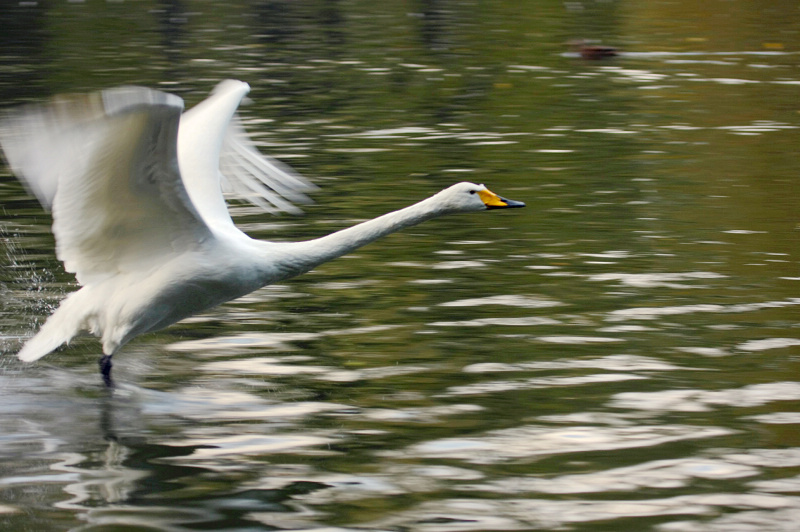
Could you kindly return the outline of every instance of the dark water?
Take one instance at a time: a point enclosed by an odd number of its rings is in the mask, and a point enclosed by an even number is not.
[[[314,237],[422,199],[457,180],[484,182],[498,193],[529,203],[524,210],[440,219],[390,237],[284,285],[272,286],[127,345],[114,367],[120,388],[109,397],[95,372],[99,343],[89,337],[33,365],[23,365],[12,355],[75,283],[55,259],[48,218],[4,168],[0,177],[0,349],[0,526],[1,530],[378,530],[438,532],[492,530],[794,531],[800,518],[800,164],[800,11],[789,1],[417,2],[316,1],[128,2],[6,2],[0,8],[0,95],[6,105],[133,82],[176,92],[194,105],[222,78],[249,81],[252,101],[242,112],[263,149],[289,163],[322,187],[303,217],[269,217],[245,205],[234,207],[236,221],[252,235],[281,241]],[[578,37],[619,46],[625,53],[603,61],[584,60],[563,45]]]

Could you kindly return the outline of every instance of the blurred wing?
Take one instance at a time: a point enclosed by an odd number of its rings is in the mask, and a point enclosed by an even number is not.
[[[242,99],[249,91],[249,86],[242,81],[226,80],[217,85],[211,96],[185,113],[181,120],[178,141],[179,161],[185,184],[193,203],[211,228],[233,228],[223,194],[223,190],[272,212],[281,211],[300,212],[291,202],[306,203],[311,201],[302,193],[315,187],[285,166],[259,153],[251,142],[235,114]]]
[[[78,172],[89,162],[81,148],[90,128],[91,122],[103,116],[98,94],[82,96],[57,96],[47,106],[29,105],[5,115],[0,126],[0,145],[10,168],[25,186],[39,201],[45,209],[50,210],[56,193],[59,175],[67,170],[63,167],[68,165],[71,171]]]
[[[177,163],[177,131],[183,104],[179,97],[138,87],[126,87],[83,96],[56,99],[48,105],[24,110],[12,116],[3,124],[0,142],[12,168],[45,207],[52,207],[58,258],[63,261],[67,271],[74,272],[82,285],[121,273],[145,272],[169,259],[171,255],[192,249],[212,235],[192,204],[183,185]]]
[[[260,153],[246,132],[238,116],[234,115],[228,128],[223,147],[220,163],[220,168],[223,175],[222,187],[224,191],[258,205],[269,212],[282,211],[298,214],[302,211],[293,204],[308,204],[313,201],[304,193],[316,190],[315,186],[288,166],[275,159]]]

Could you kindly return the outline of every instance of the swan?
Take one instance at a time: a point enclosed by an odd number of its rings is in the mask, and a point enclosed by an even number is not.
[[[524,203],[502,198],[481,185],[461,182],[413,205],[319,238],[300,242],[255,241],[233,225],[222,190],[231,190],[268,210],[297,212],[296,203],[306,203],[313,185],[287,167],[255,150],[235,113],[250,85],[230,79],[219,84],[208,98],[184,113],[183,99],[175,95],[142,87],[126,86],[83,95],[56,97],[49,102],[12,111],[0,123],[0,145],[11,170],[46,209],[51,211],[57,256],[68,272],[74,273],[81,288],[67,295],[34,336],[26,341],[16,356],[24,362],[36,361],[84,331],[99,337],[103,348],[99,368],[105,386],[112,387],[112,357],[134,337],[166,327],[187,317],[270,284],[291,278],[394,232],[445,214],[523,207]]]

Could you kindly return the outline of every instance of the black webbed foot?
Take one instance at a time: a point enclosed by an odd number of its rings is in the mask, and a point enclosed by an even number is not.
[[[114,384],[111,377],[112,363],[112,355],[103,355],[98,362],[100,370],[104,383],[107,388],[113,388]]]

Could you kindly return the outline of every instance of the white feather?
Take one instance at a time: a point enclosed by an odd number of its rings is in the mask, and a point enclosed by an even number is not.
[[[57,254],[68,271],[75,273],[82,288],[68,296],[17,356],[26,362],[38,359],[85,330],[102,337],[103,351],[108,357],[135,336],[167,326],[186,317],[269,284],[297,275],[390,233],[444,214],[523,205],[499,198],[480,185],[461,182],[418,204],[309,242],[277,243],[252,240],[233,225],[220,187],[227,182],[231,189],[275,210],[297,211],[292,202],[309,202],[304,193],[314,187],[302,177],[256,150],[234,115],[249,86],[239,81],[225,81],[203,102],[184,114],[180,97],[138,87],[113,89],[85,96],[61,97],[43,106],[26,108],[11,114],[0,126],[0,144],[13,171],[46,208],[52,208]]]

